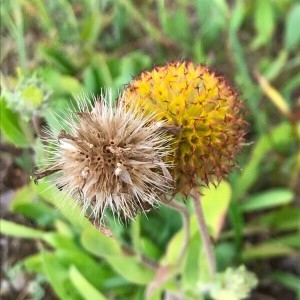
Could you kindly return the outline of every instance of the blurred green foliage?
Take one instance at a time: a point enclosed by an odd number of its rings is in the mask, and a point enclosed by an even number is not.
[[[36,124],[40,122],[59,131],[60,125],[55,117],[72,104],[72,98],[80,93],[99,94],[103,88],[112,88],[114,98],[130,80],[144,69],[172,60],[185,59],[211,66],[218,74],[222,74],[235,85],[249,110],[247,118],[249,123],[248,145],[239,159],[241,170],[237,170],[229,177],[229,183],[224,182],[217,188],[205,189],[203,200],[206,220],[215,243],[219,271],[244,263],[251,267],[256,260],[264,261],[276,257],[300,256],[300,212],[299,201],[300,139],[299,111],[300,61],[300,5],[298,0],[238,0],[230,1],[220,0],[174,1],[86,0],[82,1],[68,0],[51,1],[35,0],[25,1],[17,0],[1,2],[1,130],[3,141],[24,149],[24,154],[15,161],[27,171],[43,157],[37,137],[40,128]],[[62,202],[58,192],[51,189],[44,183],[37,186],[30,183],[17,192],[11,204],[11,210],[31,220],[36,228],[31,228],[1,219],[1,233],[39,241],[39,252],[18,262],[30,272],[42,275],[50,284],[60,299],[144,299],[146,293],[150,299],[160,299],[163,291],[181,292],[189,299],[200,299],[205,286],[207,272],[195,221],[191,218],[191,239],[182,264],[174,267],[183,238],[183,230],[180,215],[169,209],[162,207],[123,227],[111,219],[110,225],[117,240],[105,236],[81,215],[79,208],[74,206],[68,197]],[[258,274],[261,280],[266,278],[282,284],[299,296],[300,279],[295,274],[279,271],[270,274]],[[283,98],[289,112],[288,117],[271,101],[269,91],[260,86],[254,76],[255,71],[260,73]],[[27,149],[35,149],[35,157],[29,157]]]

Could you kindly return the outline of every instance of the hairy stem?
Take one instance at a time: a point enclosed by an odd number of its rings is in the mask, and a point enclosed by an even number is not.
[[[196,188],[191,191],[190,195],[192,198],[196,217],[199,229],[199,233],[202,240],[203,245],[207,261],[209,272],[212,279],[215,277],[216,269],[216,265],[213,248],[208,231],[205,221],[205,218],[202,210],[200,193]]]

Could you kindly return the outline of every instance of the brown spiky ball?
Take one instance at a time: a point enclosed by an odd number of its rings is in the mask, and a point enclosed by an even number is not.
[[[109,208],[112,212],[125,219],[132,219],[138,211],[144,211],[148,208],[153,206],[160,201],[160,195],[167,192],[171,187],[171,181],[166,157],[170,155],[170,137],[159,128],[156,123],[151,122],[153,115],[145,116],[138,112],[137,108],[126,110],[120,105],[112,105],[104,99],[96,101],[90,111],[87,104],[80,104],[80,112],[70,114],[67,124],[68,129],[56,133],[50,132],[51,138],[45,141],[52,158],[46,162],[45,166],[37,171],[35,175],[36,180],[49,175],[53,178],[57,187],[72,195],[82,207],[84,212],[87,212],[97,219],[102,219],[105,209]]]

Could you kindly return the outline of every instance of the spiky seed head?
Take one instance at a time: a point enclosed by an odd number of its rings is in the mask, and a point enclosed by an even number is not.
[[[46,141],[53,158],[42,168],[34,174],[37,180],[45,176],[51,175],[54,179],[57,186],[73,196],[82,207],[84,212],[91,211],[92,217],[102,220],[104,210],[108,208],[120,217],[127,219],[133,218],[138,211],[144,211],[158,203],[161,194],[166,192],[171,188],[172,182],[167,174],[169,165],[165,162],[170,154],[170,137],[160,130],[152,121],[153,115],[145,116],[137,112],[136,108],[126,110],[119,104],[113,106],[104,99],[95,102],[90,112],[86,104],[82,104],[79,112],[72,114],[68,122],[68,132],[63,130],[58,133],[51,133],[52,139]]]
[[[244,109],[242,102],[238,99],[237,94],[223,78],[217,76],[206,67],[202,65],[195,65],[191,62],[177,62],[158,67],[150,71],[145,71],[128,85],[125,91],[125,98],[127,107],[137,103],[145,113],[156,113],[158,120],[166,120],[165,129],[174,133],[175,141],[173,145],[175,152],[173,176],[176,181],[176,191],[187,195],[194,186],[200,184],[207,185],[211,182],[219,182],[236,164],[235,156],[239,152],[244,141],[245,130]]]

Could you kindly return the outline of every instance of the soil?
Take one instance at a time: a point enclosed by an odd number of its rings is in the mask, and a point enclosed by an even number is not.
[[[43,300],[54,300],[58,299],[55,295],[50,286],[45,282],[38,283],[36,276],[27,272],[17,262],[28,256],[38,252],[37,244],[36,240],[22,239],[10,237],[0,234],[1,272],[0,283],[1,287],[0,292],[0,298],[3,300],[15,300],[36,299],[38,293]],[[21,155],[22,151],[11,146],[1,144],[0,151],[1,156],[0,161],[1,166],[0,173],[0,217],[9,221],[33,227],[33,224],[20,215],[10,212],[9,207],[10,203],[13,198],[16,191],[29,182],[29,176],[27,172],[23,170],[14,162],[14,158]]]

